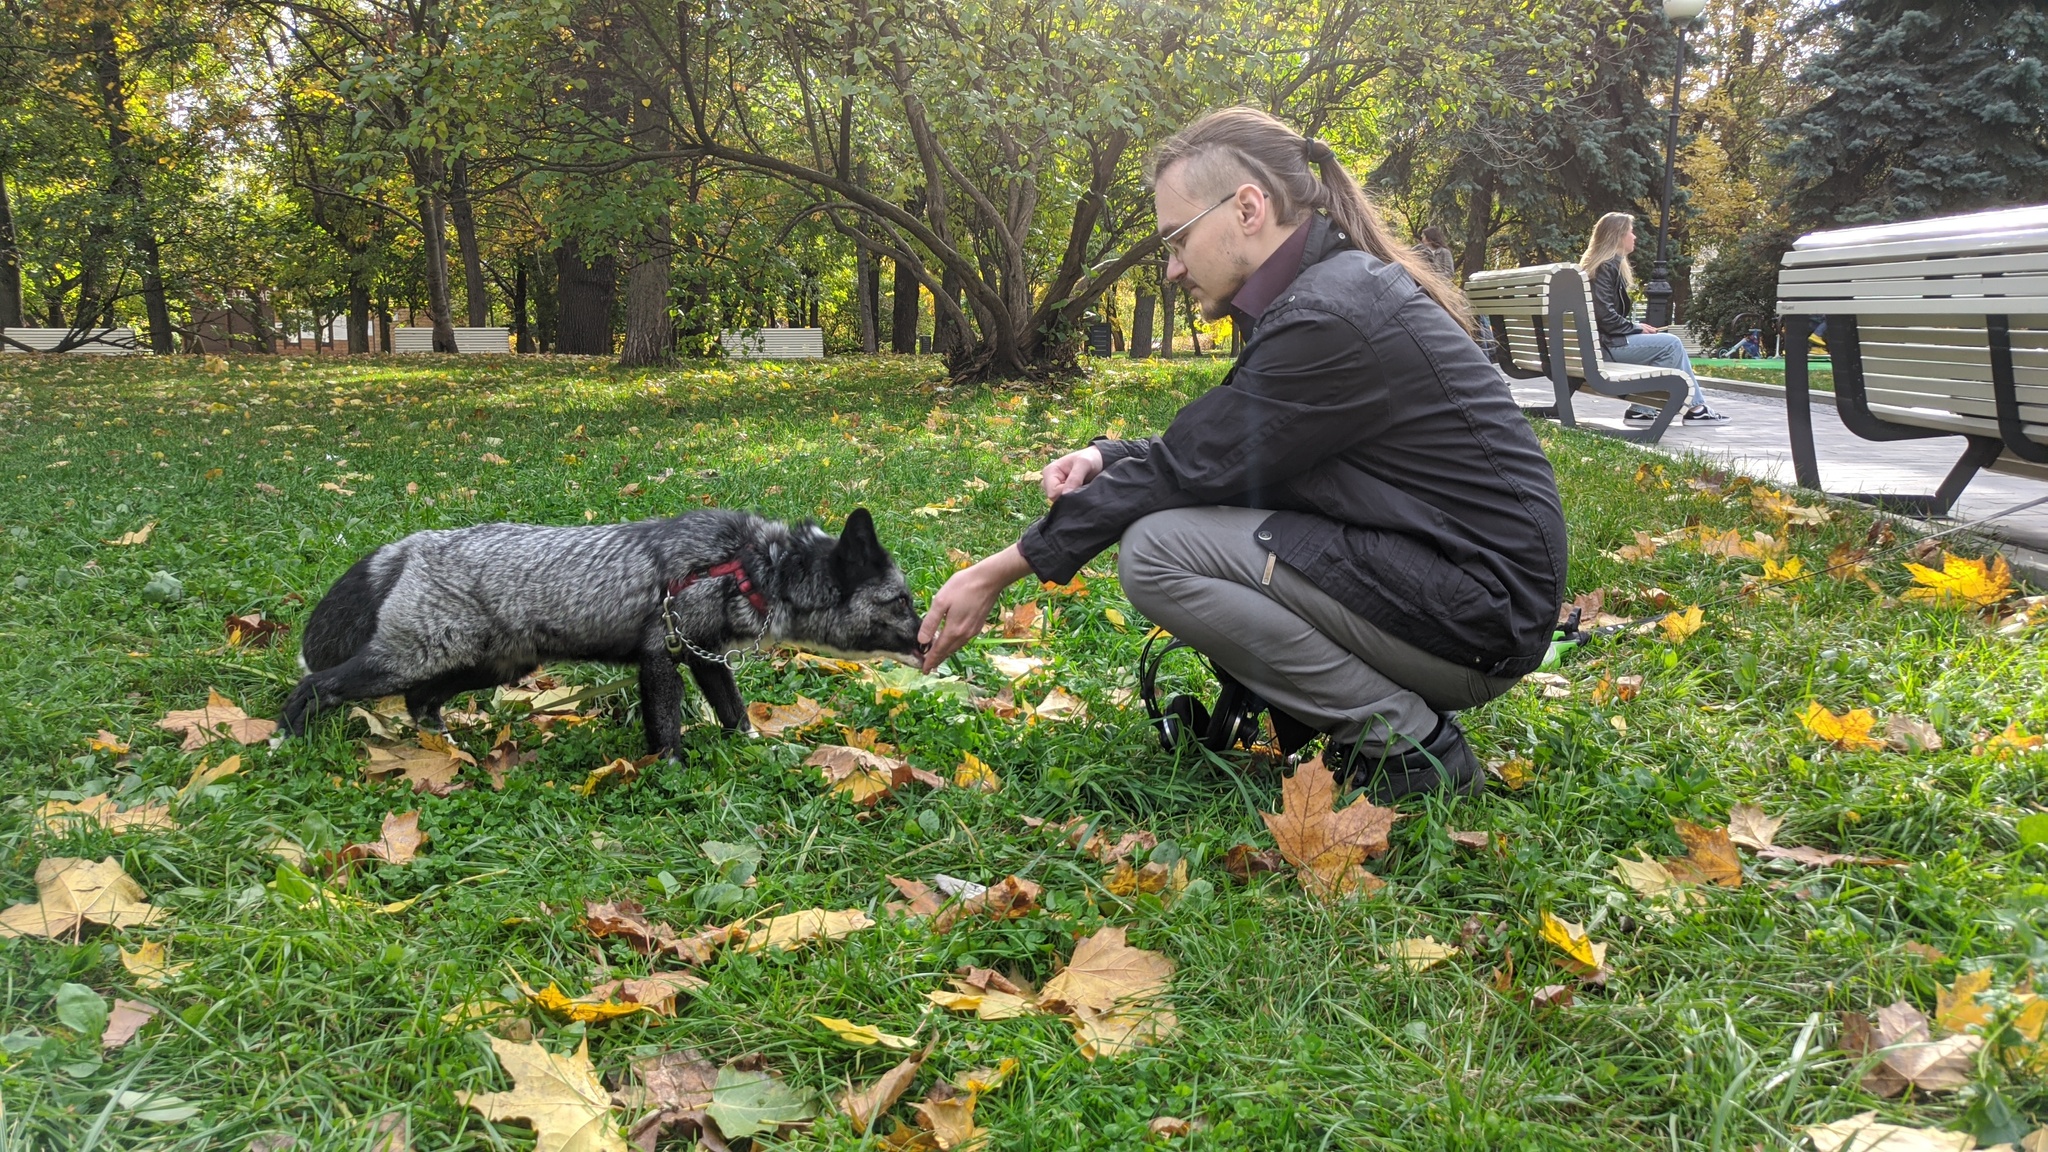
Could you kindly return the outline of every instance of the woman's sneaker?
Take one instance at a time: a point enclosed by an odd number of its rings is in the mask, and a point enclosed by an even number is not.
[[[1715,410],[1704,404],[1699,404],[1691,407],[1683,414],[1683,421],[1688,424],[1724,422],[1730,420],[1728,416]]]
[[[1409,795],[1445,789],[1474,797],[1484,792],[1485,773],[1455,719],[1447,715],[1440,719],[1437,730],[1419,744],[1406,737],[1397,738],[1395,746],[1382,751],[1360,751],[1353,745],[1331,745],[1323,750],[1324,765],[1349,786],[1365,789],[1375,804],[1389,805]]]

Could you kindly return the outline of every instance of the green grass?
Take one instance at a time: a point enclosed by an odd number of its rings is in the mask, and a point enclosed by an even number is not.
[[[725,955],[674,1019],[635,1017],[587,1029],[592,1057],[606,1074],[637,1056],[679,1047],[719,1061],[762,1052],[771,1067],[807,1092],[868,1082],[897,1058],[835,1043],[809,1014],[839,1015],[940,1041],[929,1068],[945,1075],[1014,1055],[1016,1080],[976,1113],[1000,1149],[1136,1148],[1155,1115],[1201,1116],[1203,1148],[1703,1148],[1785,1147],[1798,1126],[1876,1108],[1911,1123],[1952,1123],[1992,1091],[2029,1117],[2048,1114],[2048,1090],[1989,1059],[1967,1093],[1900,1103],[1856,1087],[1856,1062],[1831,1048],[1836,1015],[1905,998],[1932,1012],[1936,988],[1970,966],[1994,967],[2002,987],[2048,959],[2041,848],[2022,848],[2014,820],[2048,801],[2048,756],[1971,756],[1976,733],[2048,724],[2048,652],[2041,631],[1995,636],[1976,615],[1879,598],[1859,583],[1812,582],[1777,601],[1735,597],[1756,566],[1670,547],[1634,565],[1600,555],[1696,518],[1712,527],[1781,530],[1741,500],[1630,479],[1646,456],[1614,440],[1545,428],[1573,533],[1571,590],[1609,589],[1609,609],[1651,610],[1653,586],[1707,607],[1705,628],[1681,646],[1625,634],[1575,655],[1570,699],[1545,699],[1533,684],[1466,715],[1489,758],[1518,754],[1536,765],[1527,788],[1454,804],[1413,804],[1375,867],[1385,893],[1328,907],[1285,878],[1242,886],[1217,865],[1234,843],[1270,843],[1256,812],[1277,802],[1278,773],[1247,762],[1159,750],[1139,712],[1122,708],[1144,623],[1117,591],[1112,557],[1091,564],[1086,596],[1049,599],[1051,677],[1088,702],[1088,723],[1021,726],[933,693],[881,698],[852,680],[802,666],[749,662],[740,673],[749,699],[786,703],[802,692],[946,773],[972,751],[1003,775],[998,794],[910,789],[866,814],[823,792],[801,746],[730,740],[699,724],[682,761],[590,799],[571,793],[590,769],[639,748],[631,692],[608,698],[605,720],[521,743],[540,751],[500,792],[477,785],[442,799],[370,783],[360,774],[360,726],[331,716],[307,740],[245,750],[241,771],[179,807],[177,832],[37,834],[32,811],[50,797],[170,798],[199,757],[152,724],[217,689],[272,715],[295,679],[294,650],[223,648],[222,617],[257,610],[300,625],[325,586],[375,544],[427,528],[503,518],[576,524],[675,513],[707,502],[835,523],[856,505],[871,509],[920,597],[951,572],[950,548],[980,554],[1008,543],[1043,507],[1035,485],[1016,479],[1053,453],[1118,425],[1134,434],[1160,428],[1222,365],[1105,365],[1058,393],[941,391],[929,359],[836,360],[637,373],[567,359],[236,360],[223,376],[188,360],[0,359],[0,904],[29,899],[45,856],[115,857],[169,915],[164,925],[80,941],[0,940],[0,1148],[242,1149],[254,1136],[295,1135],[298,1149],[363,1148],[371,1118],[405,1110],[418,1149],[528,1148],[524,1128],[495,1131],[457,1103],[457,1091],[508,1087],[481,1035],[441,1015],[473,999],[499,998],[514,973],[579,992],[610,974],[645,972],[646,960],[577,928],[583,900],[631,895],[681,929],[777,906],[873,909],[882,924],[845,942],[786,955]],[[1181,1035],[1134,1058],[1089,1065],[1053,1019],[925,1018],[923,998],[958,964],[978,963],[1044,980],[1080,934],[1124,924],[1133,943],[1172,957]],[[1733,801],[1788,817],[1779,841],[1910,860],[1909,868],[1808,870],[1752,860],[1741,889],[1706,891],[1704,907],[1661,920],[1613,877],[1615,855],[1640,849],[1675,856],[1674,816],[1720,824]],[[372,868],[350,890],[371,901],[422,899],[398,915],[304,906],[271,889],[273,836],[319,848],[372,839],[384,814],[418,809],[431,845],[409,866]],[[1101,866],[1024,827],[1021,818],[1101,817],[1114,829],[1147,828],[1192,861],[1210,892],[1167,905],[1110,895]],[[888,873],[990,880],[1021,872],[1043,885],[1046,912],[939,935],[880,913]],[[1913,756],[1818,747],[1793,717],[1810,700],[1932,720],[1950,750]],[[1536,920],[1544,910],[1589,924],[1616,975],[1568,1008],[1535,1012],[1527,992],[1560,979]],[[160,1006],[164,1017],[104,1058],[57,1021],[60,985]],[[765,856],[741,903],[707,911],[714,875],[703,840],[756,843]],[[176,984],[141,993],[118,961],[116,944],[155,939],[192,966]],[[1470,935],[1468,955],[1411,975],[1385,964],[1392,942]],[[1794,554],[1817,563],[1869,526],[1859,509],[1792,535]],[[126,1116],[124,1090],[176,1095],[199,1109],[184,1123],[152,1124]],[[1595,706],[1588,690],[1601,676],[1643,675],[1642,695]],[[984,691],[1001,683],[984,639],[956,661]],[[783,1142],[795,1148],[856,1147],[843,1122]],[[559,1051],[586,1030],[532,1014],[536,1034]],[[1505,835],[1500,854],[1455,847],[1446,829]],[[133,738],[133,760],[87,751],[97,729]],[[170,602],[143,596],[156,572],[182,583]],[[1897,562],[1872,567],[1892,598],[1907,585]],[[1494,991],[1491,973],[1513,952],[1516,991]],[[619,674],[598,668],[560,670],[572,683]],[[155,522],[138,548],[104,543]]]
[[[1760,360],[1696,359],[1692,361],[1696,370],[1706,375],[1783,386],[1785,382],[1783,360]],[[1826,361],[1821,361],[1809,368],[1809,386],[1813,391],[1832,392],[1832,372]]]

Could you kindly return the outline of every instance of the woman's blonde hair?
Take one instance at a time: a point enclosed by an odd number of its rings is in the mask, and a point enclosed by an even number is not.
[[[1631,265],[1625,257],[1626,239],[1633,234],[1635,219],[1631,214],[1623,212],[1611,212],[1602,216],[1595,224],[1579,265],[1589,281],[1600,266],[1616,256],[1624,256],[1619,265],[1619,271],[1624,288],[1633,287],[1634,283]]]
[[[1146,160],[1146,176],[1155,183],[1165,171],[1185,162],[1185,188],[1204,199],[1220,197],[1243,183],[1258,184],[1271,200],[1277,223],[1290,225],[1315,209],[1324,211],[1354,247],[1406,270],[1426,293],[1469,333],[1474,329],[1469,307],[1456,286],[1438,275],[1412,248],[1396,243],[1379,214],[1326,143],[1304,137],[1276,117],[1258,109],[1240,106],[1209,112],[1159,145]],[[1310,168],[1312,163],[1321,171],[1320,180]]]

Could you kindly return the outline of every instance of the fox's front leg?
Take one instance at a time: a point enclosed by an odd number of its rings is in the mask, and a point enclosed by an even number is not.
[[[730,667],[725,664],[707,660],[687,654],[685,660],[698,687],[712,708],[719,723],[728,733],[743,734],[751,730],[745,703]]]
[[[657,644],[644,654],[640,664],[641,709],[648,752],[667,759],[677,759],[681,729],[683,686],[678,666],[665,649]]]

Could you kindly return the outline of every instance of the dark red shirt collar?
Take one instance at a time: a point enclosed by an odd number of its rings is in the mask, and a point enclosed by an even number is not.
[[[1267,309],[1300,274],[1313,218],[1308,215],[1294,232],[1246,281],[1230,302],[1232,311],[1246,325],[1254,325]]]

